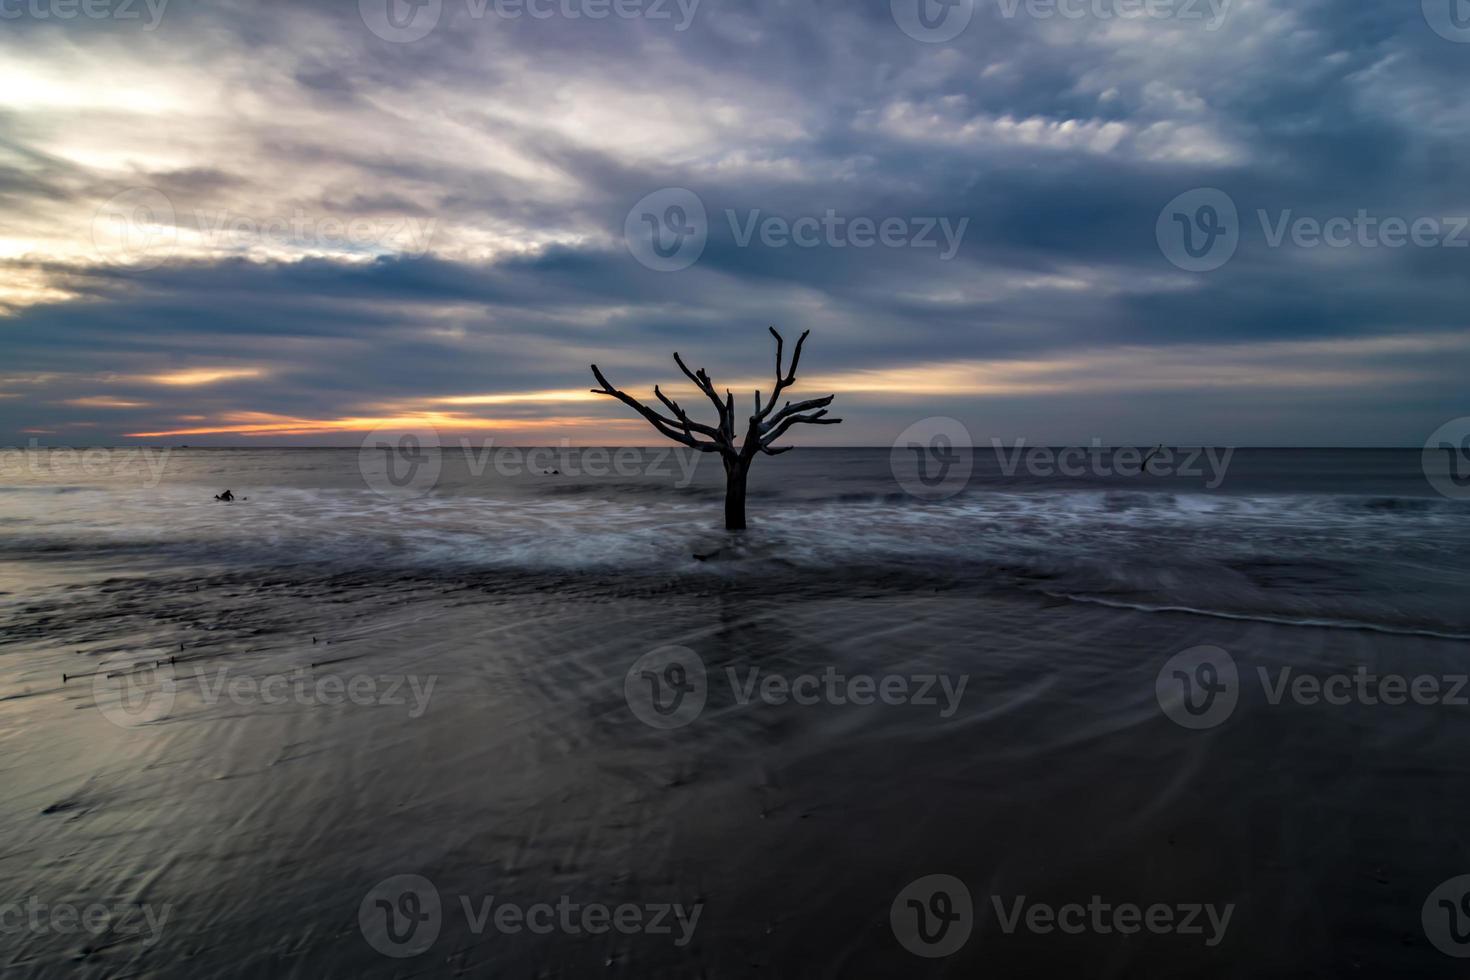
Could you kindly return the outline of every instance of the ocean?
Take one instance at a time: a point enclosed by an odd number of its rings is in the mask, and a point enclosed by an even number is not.
[[[447,446],[434,449],[153,449],[0,451],[0,802],[10,845],[0,857],[0,895],[25,896],[30,927],[6,934],[0,967],[38,976],[963,976],[1446,976],[1440,887],[1470,870],[1459,822],[1470,714],[1460,689],[1470,650],[1470,496],[1446,461],[1413,450],[1167,449],[1139,473],[1139,451],[991,447],[939,457],[886,449],[802,449],[754,464],[746,533],[721,530],[723,475],[716,457],[669,450]],[[1064,929],[1075,907],[1092,925]]]

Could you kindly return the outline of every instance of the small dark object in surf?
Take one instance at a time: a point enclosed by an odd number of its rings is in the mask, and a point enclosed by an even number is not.
[[[222,502],[231,502],[235,499],[233,493],[227,489],[223,493],[215,495],[214,500]]]
[[[1148,473],[1148,465],[1152,458],[1164,449],[1161,443],[1159,444],[1145,456],[1140,466],[1139,474],[1141,475]]]

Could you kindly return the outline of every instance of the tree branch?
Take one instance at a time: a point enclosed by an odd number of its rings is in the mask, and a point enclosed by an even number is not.
[[[686,431],[692,430],[715,439],[719,438],[720,432],[713,427],[692,420],[682,408],[675,401],[663,394],[657,384],[654,389],[655,394],[665,406],[670,409]]]
[[[705,443],[696,439],[688,431],[679,431],[682,423],[666,417],[644,405],[636,399],[617,389],[608,382],[594,363],[591,368],[596,380],[602,385],[601,389],[590,389],[593,393],[610,395],[637,411],[658,431],[667,438],[703,452],[719,451],[724,447],[717,443]]]
[[[819,398],[811,399],[793,404],[788,402],[777,414],[764,422],[761,427],[763,433],[773,428],[784,419],[792,415],[828,406],[834,399],[836,395],[829,395]]]
[[[826,418],[827,412],[823,409],[808,415],[790,415],[780,422],[773,431],[761,438],[760,444],[763,449],[771,444],[793,425],[800,423],[821,425],[838,424],[844,420],[837,418]]]
[[[803,331],[795,344],[789,365],[784,364],[784,338],[773,326],[768,330],[776,341],[776,377],[769,401],[763,401],[760,390],[754,392],[754,412],[738,449],[734,394],[728,387],[722,399],[705,369],[691,371],[677,351],[672,355],[681,372],[714,405],[719,421],[713,426],[695,421],[674,399],[664,394],[659,386],[654,387],[655,397],[672,416],[663,414],[611,385],[595,364],[590,367],[601,388],[591,389],[594,393],[612,396],[637,411],[662,435],[671,440],[702,452],[721,452],[729,461],[740,462],[740,473],[757,452],[775,456],[794,447],[774,447],[773,443],[795,424],[831,425],[841,423],[841,418],[827,418],[827,408],[834,400],[835,394],[786,404],[777,413],[776,406],[780,395],[795,382],[801,354],[810,330]],[[696,434],[707,437],[707,441],[696,438]]]
[[[777,341],[776,358],[776,384],[769,401],[763,409],[758,408],[757,417],[763,419],[768,416],[775,406],[782,391],[794,383],[798,364],[804,342],[811,330],[803,331],[794,349],[790,365],[783,376],[782,359],[784,341],[780,333],[772,326],[767,329]]]
[[[674,352],[673,356],[676,363],[684,374],[698,389],[704,393],[714,406],[719,418],[719,429],[733,438],[733,422],[725,416],[725,406],[715,391],[706,372],[702,369],[692,373],[683,361],[678,352]]]

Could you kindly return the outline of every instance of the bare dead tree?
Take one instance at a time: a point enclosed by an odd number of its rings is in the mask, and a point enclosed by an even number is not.
[[[776,380],[768,402],[763,403],[760,390],[754,393],[754,414],[750,415],[743,435],[738,442],[734,395],[727,389],[722,400],[705,370],[690,371],[677,351],[672,355],[680,370],[712,404],[718,417],[714,426],[697,422],[675,401],[655,386],[654,393],[669,415],[653,409],[611,385],[594,363],[590,369],[601,387],[592,389],[592,393],[609,395],[636,410],[663,436],[697,451],[721,454],[726,475],[725,524],[728,530],[742,530],[746,528],[745,505],[749,466],[758,453],[775,456],[795,447],[789,445],[775,448],[772,444],[796,424],[831,425],[843,420],[827,417],[827,408],[836,396],[832,395],[786,404],[776,411],[777,398],[794,383],[803,345],[810,331],[804,331],[796,344],[789,366],[783,369],[783,337],[772,327],[768,328],[776,341]]]

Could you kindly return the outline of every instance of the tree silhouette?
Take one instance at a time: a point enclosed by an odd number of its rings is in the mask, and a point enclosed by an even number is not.
[[[653,393],[673,417],[654,410],[610,384],[594,363],[590,369],[601,387],[590,391],[615,397],[641,414],[663,436],[698,451],[721,454],[726,476],[725,525],[728,530],[742,530],[746,528],[745,508],[748,468],[758,452],[775,456],[794,446],[773,447],[773,443],[791,427],[800,423],[824,425],[841,423],[841,418],[828,418],[826,409],[835,394],[794,403],[788,402],[776,412],[777,399],[794,381],[803,345],[810,331],[804,331],[796,344],[789,367],[783,372],[783,337],[772,326],[768,329],[776,341],[776,377],[769,401],[763,405],[760,390],[755,391],[755,410],[738,445],[734,397],[728,388],[722,400],[704,369],[691,372],[676,351],[672,357],[685,376],[708,398],[717,412],[717,425],[708,425],[695,421],[656,385]]]

